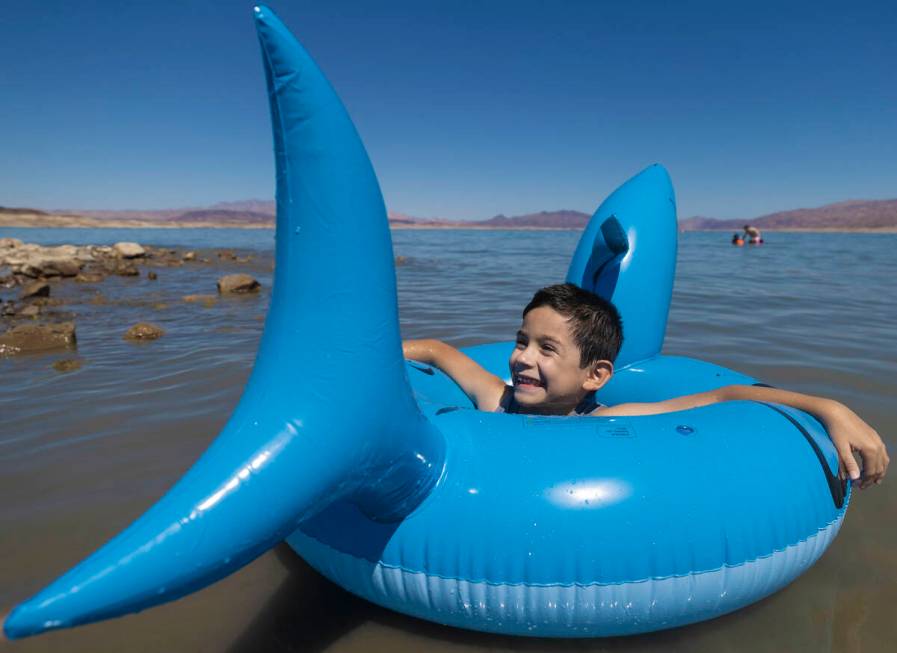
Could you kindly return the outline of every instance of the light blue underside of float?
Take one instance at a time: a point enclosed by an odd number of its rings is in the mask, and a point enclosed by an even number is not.
[[[390,234],[379,186],[361,141],[336,94],[310,57],[269,9],[255,8],[271,108],[277,176],[276,268],[272,300],[254,369],[239,404],[221,434],[190,470],[156,505],[109,543],[14,611],[3,625],[10,638],[109,618],[182,597],[228,575],[286,537],[315,566],[351,591],[403,612],[459,626],[519,634],[570,636],[641,632],[715,616],[772,592],[811,564],[831,540],[845,512],[830,477],[837,467],[833,449],[818,422],[797,412],[759,403],[735,402],[678,413],[635,418],[559,418],[481,413],[442,373],[402,360]],[[667,171],[654,165],[625,183],[600,206],[573,256],[567,278],[611,298],[621,308],[627,335],[615,378],[599,395],[604,402],[658,399],[752,379],[701,361],[660,356],[675,264],[675,202]],[[469,350],[485,367],[504,375],[507,342]],[[376,383],[346,385],[357,374],[376,376]]]
[[[287,541],[330,580],[379,605],[415,616],[454,626],[490,632],[541,637],[597,637],[627,635],[680,626],[726,614],[781,589],[810,567],[822,554],[837,534],[843,519],[843,510],[834,521],[806,539],[760,558],[706,572],[612,584],[509,584],[448,578],[357,558],[338,551],[298,530]]]

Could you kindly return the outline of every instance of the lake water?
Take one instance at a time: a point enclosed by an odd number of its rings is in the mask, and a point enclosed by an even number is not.
[[[110,244],[121,240],[205,250],[236,249],[254,256],[249,264],[221,263],[157,269],[159,279],[111,277],[97,285],[55,282],[52,292],[77,324],[78,350],[0,360],[0,611],[26,597],[106,541],[157,500],[209,444],[234,408],[252,365],[268,302],[273,263],[272,230],[69,230],[0,228],[0,235],[45,244]],[[897,476],[855,496],[838,539],[815,567],[783,591],[755,605],[713,621],[645,636],[591,641],[524,640],[455,630],[397,615],[350,596],[316,574],[288,550],[276,549],[219,584],[175,603],[126,618],[0,646],[3,651],[497,651],[893,651],[897,645]],[[771,384],[844,400],[880,432],[892,452],[897,451],[897,289],[897,235],[771,233],[764,247],[731,248],[725,233],[681,233],[679,259],[665,352],[698,357],[747,372]],[[460,346],[510,338],[518,327],[521,310],[536,288],[562,280],[579,233],[405,230],[393,232],[395,253],[409,259],[397,272],[403,337],[438,337]],[[210,306],[181,302],[183,294],[214,293],[217,277],[230,271],[249,272],[264,284],[261,295],[222,300]],[[124,329],[140,320],[160,324],[168,333],[158,341],[136,345],[121,340]],[[63,374],[51,368],[54,360],[82,358],[82,369]],[[788,491],[788,478],[770,480]]]

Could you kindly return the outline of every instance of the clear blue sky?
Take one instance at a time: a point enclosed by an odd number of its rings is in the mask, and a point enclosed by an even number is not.
[[[614,186],[653,161],[667,165],[677,189],[680,216],[751,217],[778,209],[818,205],[847,198],[897,198],[897,2],[657,2],[587,1],[305,2],[272,0],[270,4],[304,43],[340,93],[360,131],[375,165],[389,208],[416,216],[470,219],[565,208],[591,212]],[[0,0],[0,205],[48,208],[168,208],[273,196],[273,156],[262,70],[249,2],[226,0],[150,2]]]

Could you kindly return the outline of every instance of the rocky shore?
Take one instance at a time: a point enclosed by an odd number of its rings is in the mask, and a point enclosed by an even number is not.
[[[0,238],[0,364],[10,357],[34,354],[50,356],[48,364],[61,373],[76,370],[88,362],[78,355],[78,331],[95,342],[98,337],[153,347],[153,341],[183,335],[198,321],[196,311],[215,309],[232,316],[248,313],[260,321],[265,316],[264,285],[270,283],[273,262],[272,253],[246,250],[156,247],[134,242],[120,242],[113,245],[63,245],[48,247],[11,238]],[[397,267],[409,263],[404,256],[395,257]]]
[[[85,246],[63,245],[50,248],[12,238],[0,238],[0,357],[59,350],[76,350],[77,344],[78,304],[95,306],[116,303],[101,292],[99,287],[112,277],[133,277],[156,283],[163,268],[222,265],[230,268],[253,262],[253,254],[240,255],[230,250],[199,252],[185,249],[152,247],[131,242],[121,242],[111,246],[90,245]],[[201,301],[205,307],[213,305],[221,295],[257,294],[262,286],[253,276],[243,273],[232,273],[219,276],[213,294],[189,295],[178,298],[184,302]],[[165,334],[163,329],[149,320],[123,326],[121,338],[134,341],[156,340]],[[62,372],[78,369],[83,362],[77,359],[56,360],[52,367]],[[78,285],[89,291],[86,299],[73,300],[70,285]],[[149,310],[162,310],[167,304],[157,302],[146,305]]]

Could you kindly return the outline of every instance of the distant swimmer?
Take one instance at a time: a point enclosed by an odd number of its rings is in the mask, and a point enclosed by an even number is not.
[[[760,244],[764,242],[762,238],[761,233],[759,229],[750,225],[744,225],[744,234],[748,241],[748,243],[753,245]]]
[[[744,245],[744,240],[740,233],[734,233],[731,241],[732,245],[740,247]]]

